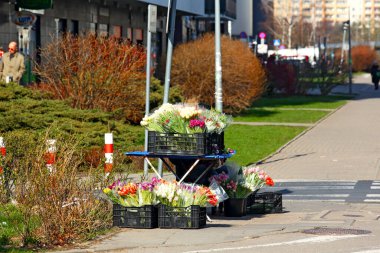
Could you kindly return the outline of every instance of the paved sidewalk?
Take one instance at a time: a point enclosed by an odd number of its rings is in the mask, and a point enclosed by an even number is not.
[[[189,252],[258,252],[262,253],[275,252],[380,252],[380,204],[323,202],[303,201],[284,201],[285,213],[250,216],[239,218],[214,217],[213,223],[208,223],[206,228],[197,230],[163,229],[142,230],[136,229],[120,229],[120,232],[108,238],[80,246],[67,252]],[[357,98],[338,110],[287,145],[282,150],[265,161],[262,165],[275,180],[351,180],[380,179],[379,165],[380,151],[380,91],[375,91],[369,83],[369,75],[355,79],[353,87],[353,92],[360,94]],[[372,232],[368,234],[310,235],[302,231],[306,229],[314,229],[319,227],[332,228],[339,230],[352,229]],[[335,90],[346,92],[347,86]]]
[[[267,170],[270,175],[276,179],[335,180],[373,180],[380,179],[380,140],[380,91],[375,91],[370,83],[370,75],[357,77],[353,86],[353,93],[358,93],[359,95],[355,100],[351,101],[314,127],[309,130],[282,149],[279,153],[264,161],[261,167]],[[344,87],[337,90],[347,92],[348,87]]]

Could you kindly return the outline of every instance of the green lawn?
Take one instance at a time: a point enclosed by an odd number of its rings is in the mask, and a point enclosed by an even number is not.
[[[225,133],[225,147],[236,150],[236,154],[230,160],[235,162],[243,166],[254,163],[262,159],[271,154],[306,129],[307,128],[301,127],[268,126],[257,126],[235,125],[231,125]]]
[[[289,108],[309,108],[330,109],[334,109],[340,106],[345,104],[348,99],[353,98],[350,96],[291,96],[289,97],[265,97],[261,98],[255,102],[254,101],[253,108],[264,107],[268,107]]]
[[[328,109],[333,110],[343,105],[353,97],[347,96],[293,96],[291,97],[264,97],[255,102],[252,107],[240,115],[234,117],[234,121],[251,122],[270,122],[293,123],[314,123],[326,116],[330,112],[322,109]],[[236,154],[231,160],[236,162],[241,165],[246,165],[254,163],[273,153],[289,141],[306,129],[305,127],[269,126],[261,126],[231,125],[225,133],[225,147],[237,150]]]
[[[240,116],[234,117],[234,121],[239,122],[237,121],[248,122],[280,122],[301,123],[314,123],[329,113],[328,111],[301,110],[280,110],[273,108],[251,108],[244,113]]]

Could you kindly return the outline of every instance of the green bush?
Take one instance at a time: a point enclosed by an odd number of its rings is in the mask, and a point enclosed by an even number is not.
[[[114,139],[115,149],[126,149],[130,146],[138,146],[143,144],[143,140],[144,130],[139,126],[132,126],[123,121],[114,120],[113,114],[103,112],[99,110],[80,110],[71,108],[66,101],[44,99],[40,92],[31,90],[16,84],[9,84],[7,85],[1,85],[0,100],[0,132],[8,132],[18,130],[22,130],[42,132],[48,128],[54,126],[67,135],[75,134],[81,141],[81,146],[89,148],[94,146],[101,147],[104,145],[104,133],[109,132],[114,132]]]

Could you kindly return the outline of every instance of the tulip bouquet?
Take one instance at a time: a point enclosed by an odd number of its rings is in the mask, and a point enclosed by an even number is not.
[[[243,168],[244,186],[248,188],[252,191],[255,191],[259,189],[265,185],[269,186],[273,186],[274,185],[274,181],[272,179],[269,175],[267,175],[265,171],[256,166],[257,167],[247,168]]]
[[[154,189],[155,185],[160,182],[157,178],[153,178],[150,182],[145,182],[137,183],[129,182],[118,180],[103,190],[103,191],[110,199],[113,203],[118,204],[122,206],[129,207],[138,207],[146,205],[153,205],[157,204],[156,193],[155,195]]]
[[[201,185],[179,184],[175,181],[170,182],[162,179],[153,178],[151,181],[138,183],[126,182],[119,180],[103,190],[103,191],[110,199],[113,203],[128,207],[138,207],[146,205],[155,205],[159,203],[173,207],[187,207],[193,205],[198,205],[202,207],[211,206],[215,206],[219,203],[217,195],[212,192],[209,188]]]
[[[229,126],[232,121],[232,117],[224,114],[215,110],[210,110],[196,106],[192,106],[179,104],[173,105],[168,103],[163,105],[152,113],[151,115],[144,117],[140,124],[150,131],[155,131],[161,133],[177,133],[182,134],[205,133],[221,133]]]
[[[213,176],[209,178],[210,183],[211,182],[215,182],[221,186],[227,194],[229,198],[246,198],[252,191],[248,188],[245,185],[243,180],[241,179],[234,179],[224,172],[221,173]]]
[[[231,163],[226,163],[224,171],[209,178],[209,182],[215,182],[223,188],[230,198],[244,198],[256,191],[257,191],[265,185],[270,186],[274,185],[272,178],[263,170],[258,167],[247,168],[243,167],[243,168],[235,164]]]
[[[218,203],[218,198],[208,187],[197,185],[183,184],[179,184],[175,181],[170,182],[165,180],[161,179],[159,184],[155,185],[155,192],[160,203],[168,206],[175,207],[187,207],[193,205],[198,205],[202,207],[211,206],[216,206]]]

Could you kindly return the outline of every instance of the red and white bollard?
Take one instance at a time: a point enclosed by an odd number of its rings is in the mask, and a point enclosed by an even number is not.
[[[0,157],[5,157],[6,155],[6,149],[3,137],[0,137]],[[0,165],[0,174],[4,173],[3,172],[3,169]]]
[[[106,177],[108,177],[108,176],[112,170],[113,166],[113,134],[111,133],[105,133],[105,143],[104,147],[105,161],[104,172],[106,173]]]
[[[48,139],[47,141],[46,139],[47,151],[45,157],[46,166],[50,173],[53,172],[54,168],[54,165],[56,161],[56,140],[54,139]]]

